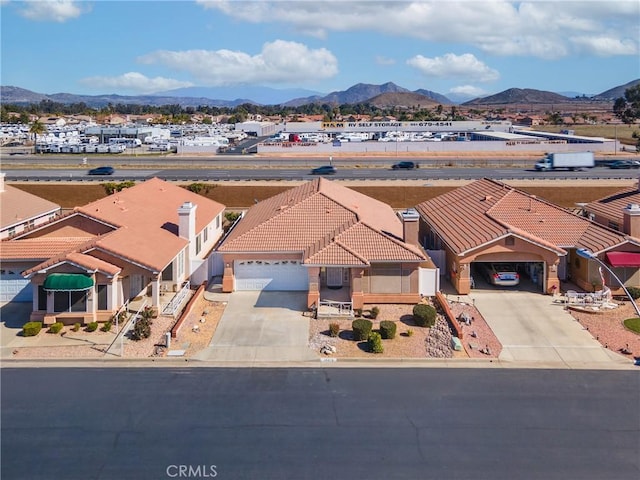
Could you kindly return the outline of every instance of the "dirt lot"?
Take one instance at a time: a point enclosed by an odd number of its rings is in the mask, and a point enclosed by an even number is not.
[[[626,186],[621,184],[598,186],[590,182],[586,184],[565,183],[555,182],[551,185],[534,185],[530,182],[517,188],[561,206],[570,208],[579,202],[589,202],[613,194]],[[388,204],[393,208],[407,208],[451,190],[465,183],[461,182],[457,185],[444,185],[420,186],[407,183],[398,183],[392,186],[366,185],[354,185],[349,187]],[[296,184],[286,184],[272,185],[258,183],[241,185],[212,184],[201,195],[226,205],[229,209],[240,208],[247,208],[253,205],[255,199],[263,200],[291,188]],[[106,196],[103,185],[41,184],[26,183],[11,185],[58,204],[65,208],[81,206]],[[630,185],[634,182],[630,181],[625,185]]]

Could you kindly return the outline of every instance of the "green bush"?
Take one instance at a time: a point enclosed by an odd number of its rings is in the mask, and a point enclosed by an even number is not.
[[[414,333],[415,332],[411,329],[408,329],[406,332],[406,336],[408,337],[412,337]]]
[[[98,326],[98,322],[96,322],[95,321],[87,324],[86,330],[89,332],[93,332],[97,330]]]
[[[340,325],[337,323],[330,323],[329,328],[331,337],[338,337],[340,330]]]
[[[628,329],[636,333],[640,334],[640,318],[631,318],[623,321],[624,326]]]
[[[357,319],[352,322],[353,336],[354,334],[354,340],[358,341],[362,341],[367,340],[372,329],[372,321],[365,319]]]
[[[395,322],[384,320],[380,322],[380,334],[383,339],[391,339],[395,338],[397,327]]]
[[[239,218],[241,214],[239,212],[235,212],[229,211],[230,212],[225,212],[224,216],[227,221],[231,223],[233,223]]]
[[[630,296],[635,300],[640,298],[640,288],[636,287],[627,287],[627,291],[628,291]]]
[[[413,314],[414,320],[417,325],[421,327],[433,327],[435,324],[437,313],[434,307],[430,305],[422,304],[416,304],[413,309]]]
[[[48,332],[51,333],[58,334],[63,329],[64,325],[62,322],[56,322],[49,327]]]
[[[112,326],[112,325],[111,321],[108,321],[104,323],[102,327],[100,327],[100,330],[104,332],[108,332],[111,330]]]
[[[361,308],[358,308],[354,309],[354,315],[358,318],[362,317],[363,313],[363,309]]]
[[[23,336],[27,337],[31,336],[35,336],[39,333],[42,328],[42,322],[28,322],[23,325]]]
[[[378,307],[376,305],[369,310],[369,315],[371,319],[376,319],[379,314],[380,311]]]
[[[151,333],[151,322],[150,318],[146,318],[142,316],[135,322],[132,334],[132,339],[138,341],[149,337]]]
[[[380,334],[376,332],[371,332],[368,337],[368,344],[369,350],[373,353],[384,353],[384,348],[382,342],[382,338]]]
[[[81,326],[81,324],[79,323],[75,323],[72,328],[72,331],[77,332],[80,330]]]

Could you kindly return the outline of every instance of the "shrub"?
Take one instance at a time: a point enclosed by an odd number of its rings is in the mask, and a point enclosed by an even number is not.
[[[433,327],[435,324],[437,313],[434,307],[430,305],[422,304],[416,304],[413,309],[413,314],[414,320],[417,325],[421,327]]]
[[[640,288],[638,287],[627,287],[627,291],[628,291],[630,296],[635,300],[640,298]]]
[[[340,329],[340,325],[337,323],[330,323],[329,328],[331,337],[337,337],[339,333]]]
[[[352,322],[352,326],[354,338],[354,340],[358,341],[362,341],[367,340],[372,329],[372,322],[366,319],[357,319]]]
[[[225,212],[224,216],[226,220],[230,223],[234,223],[240,216],[241,215],[239,212],[235,212],[229,211],[230,212]]]
[[[407,337],[409,337],[413,336],[414,332],[412,329],[408,329],[406,332]]]
[[[23,336],[27,337],[31,336],[35,336],[39,333],[42,328],[42,322],[28,322],[23,325]]]
[[[369,315],[371,319],[376,319],[379,314],[380,310],[377,306],[375,306],[371,308],[369,312]]]
[[[75,323],[72,328],[72,331],[77,332],[80,330],[81,326],[81,324],[79,323]]]
[[[111,321],[108,321],[104,323],[102,327],[100,327],[100,330],[104,332],[108,332],[111,330],[112,326],[112,325]]]
[[[98,326],[98,322],[96,322],[95,321],[87,324],[86,330],[89,332],[93,332],[97,330]]]
[[[391,321],[386,321],[384,320],[380,322],[380,334],[383,339],[391,339],[395,338],[396,332],[397,327],[395,322]]]
[[[384,353],[384,348],[382,342],[382,338],[380,334],[376,332],[371,332],[368,337],[368,344],[369,350],[373,353]]]
[[[51,333],[58,334],[63,329],[64,325],[62,322],[56,322],[49,327],[48,332]]]
[[[358,308],[354,309],[354,315],[359,318],[362,317],[363,313],[363,309],[361,308]]]
[[[149,318],[141,317],[135,322],[132,334],[132,339],[138,341],[149,337],[151,333],[151,322]]]

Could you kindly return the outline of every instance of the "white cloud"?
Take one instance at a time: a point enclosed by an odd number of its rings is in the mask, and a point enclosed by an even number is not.
[[[191,82],[182,81],[160,77],[149,78],[142,74],[137,72],[129,72],[122,75],[114,77],[106,77],[96,76],[83,79],[79,82],[95,89],[105,89],[124,90],[139,93],[151,93],[178,88],[193,86]]]
[[[407,64],[415,68],[425,75],[430,77],[451,78],[456,78],[463,77],[473,81],[488,82],[497,80],[500,76],[496,70],[490,68],[471,54],[456,55],[452,53],[448,53],[440,57],[428,58],[421,55],[417,55],[407,60]]]
[[[146,64],[161,64],[177,71],[187,72],[195,77],[200,84],[211,86],[218,85],[265,83],[283,84],[326,79],[335,76],[338,72],[337,60],[331,52],[323,48],[310,50],[305,44],[280,40],[264,43],[261,53],[254,55],[239,51],[223,50],[212,51],[206,50],[173,51],[161,50],[139,57],[140,62]]]
[[[484,89],[480,88],[470,85],[460,85],[462,86],[453,87],[448,92],[460,97],[475,98],[486,95],[486,91]]]
[[[438,0],[373,2],[363,1],[253,1],[197,0],[203,8],[219,11],[237,20],[254,23],[277,23],[291,26],[292,30],[322,38],[332,31],[344,32],[364,31],[450,44],[471,44],[487,53],[499,55],[530,56],[553,59],[577,53],[601,52],[610,55],[633,55],[639,51],[638,8],[637,0],[614,0],[559,1],[535,0],[523,1],[487,0],[446,1]],[[607,38],[625,48],[586,50],[582,37]]]
[[[19,2],[20,7],[19,11],[22,16],[31,20],[40,21],[52,21],[62,23],[71,19],[77,18],[83,13],[83,7],[80,6],[80,2],[73,0],[28,0],[30,1]]]
[[[600,36],[596,37],[576,37],[572,39],[573,43],[587,53],[599,56],[622,55],[632,55],[637,53],[637,49],[633,42],[605,36]]]
[[[396,63],[395,59],[390,58],[382,56],[375,56],[375,61],[377,65],[386,66],[394,65]]]

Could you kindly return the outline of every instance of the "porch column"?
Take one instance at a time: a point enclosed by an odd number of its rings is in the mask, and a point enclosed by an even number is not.
[[[224,259],[224,269],[222,283],[222,291],[225,293],[229,293],[233,292],[234,282],[233,261]]]
[[[317,305],[320,298],[320,267],[308,267],[308,298],[307,303],[309,308],[315,304]]]
[[[456,289],[459,294],[464,295],[469,294],[471,290],[470,273],[470,263],[459,263],[457,267],[456,282]]]
[[[152,301],[152,306],[157,307],[155,306],[160,306],[161,296],[161,275],[162,274],[158,275],[152,280],[151,285],[152,289],[151,293]]]
[[[547,293],[552,294],[560,294],[560,281],[558,277],[558,270],[559,258],[553,263],[548,263],[546,270],[546,288]]]
[[[353,304],[351,308],[358,309],[362,309],[364,305],[363,279],[364,273],[364,268],[350,268],[351,282],[351,296]]]

